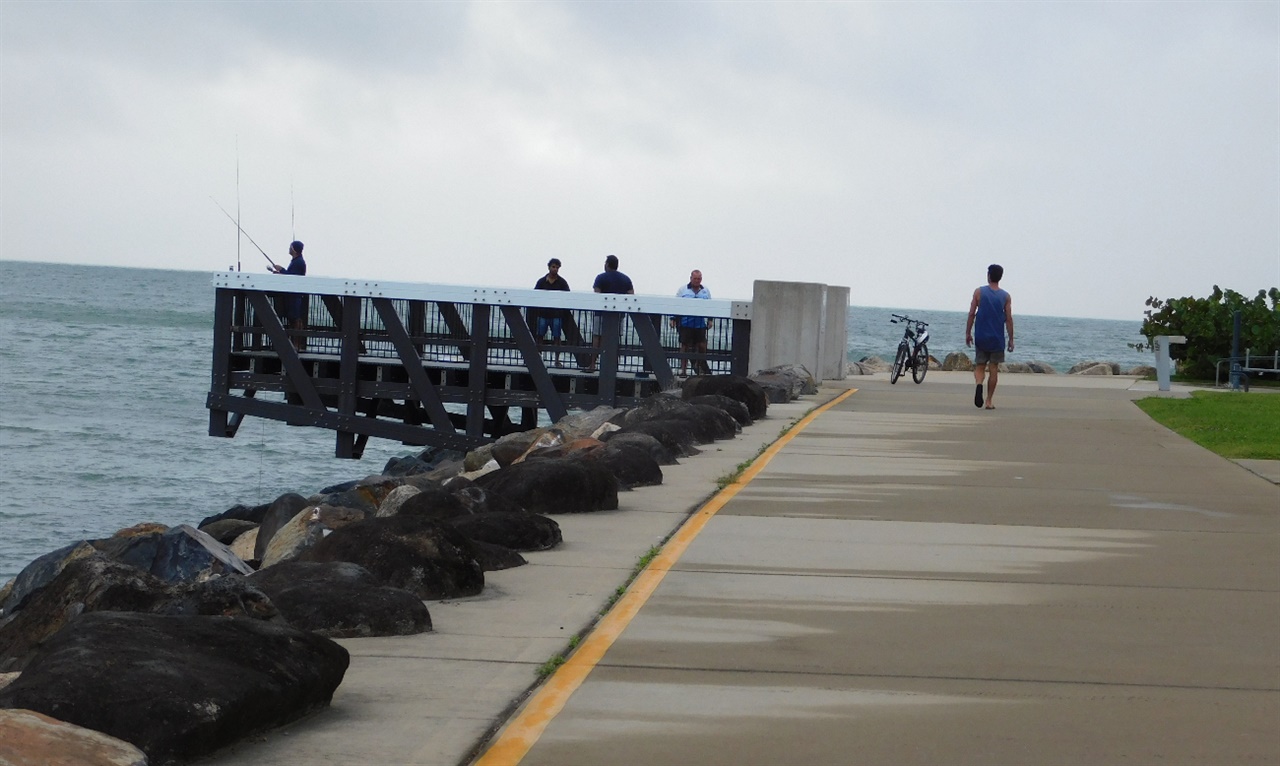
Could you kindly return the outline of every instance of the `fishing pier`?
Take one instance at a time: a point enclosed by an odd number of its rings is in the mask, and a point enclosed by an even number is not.
[[[630,405],[655,392],[675,387],[681,366],[714,374],[747,374],[751,332],[751,303],[637,295],[620,295],[225,272],[214,274],[215,297],[212,377],[207,401],[211,436],[234,437],[245,415],[335,430],[337,457],[359,458],[370,436],[412,444],[470,450],[512,431],[534,428],[541,412],[552,422],[574,409]],[[682,352],[670,318],[687,314],[710,318],[707,353]],[[538,315],[560,319],[565,338],[562,346],[535,336]],[[281,318],[291,300],[305,309],[303,322],[290,323]]]

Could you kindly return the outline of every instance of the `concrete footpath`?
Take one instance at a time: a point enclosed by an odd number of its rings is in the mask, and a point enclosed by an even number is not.
[[[602,622],[560,672],[519,706],[481,764],[933,764],[1280,763],[1280,485],[1186,441],[1151,421],[1130,403],[1155,387],[1125,378],[1004,375],[993,412],[973,408],[971,375],[931,373],[923,385],[871,376],[845,382],[859,389],[813,419],[719,509],[653,579],[652,591],[613,626]],[[808,400],[772,408],[770,418],[668,471],[666,485],[625,494],[619,512],[559,517],[566,543],[559,550],[529,555],[530,566],[493,574],[480,598],[430,605],[438,632],[424,636],[344,641],[354,660],[330,710],[214,758],[211,763],[461,764],[471,762],[478,742],[510,713],[542,662],[562,651],[630,573],[635,561],[715,491],[714,481],[778,436],[779,429],[844,390],[831,388]]]

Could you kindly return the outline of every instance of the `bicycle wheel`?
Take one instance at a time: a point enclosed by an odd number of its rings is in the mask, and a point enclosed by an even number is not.
[[[915,350],[912,361],[912,376],[915,383],[920,384],[924,379],[928,370],[929,360],[927,346],[921,343]]]
[[[897,354],[890,373],[890,380],[891,384],[895,384],[904,371],[907,363],[909,353],[905,341],[898,346]]]

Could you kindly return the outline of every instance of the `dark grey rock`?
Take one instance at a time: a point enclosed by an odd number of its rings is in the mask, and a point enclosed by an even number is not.
[[[93,541],[94,547],[109,557],[143,570],[167,582],[178,582],[199,580],[230,573],[249,574],[254,570],[230,551],[228,547],[189,525],[180,525],[162,533],[153,533],[130,537],[116,537]]]
[[[170,614],[236,615],[269,620],[276,617],[276,610],[266,595],[248,585],[245,579],[238,576],[220,577],[205,581],[171,584],[129,565],[96,554],[69,562],[55,579],[31,595],[23,609],[0,626],[0,671],[21,670],[30,660],[32,652],[60,630],[75,616],[83,612],[122,611]]]
[[[478,541],[502,546],[515,551],[539,551],[554,548],[563,541],[559,524],[553,519],[537,514],[522,511],[518,512],[484,512],[449,519],[446,523],[472,542]]]
[[[246,578],[250,584],[267,594],[289,624],[299,629],[335,638],[410,635],[432,631],[432,623],[428,608],[415,594],[403,589],[384,586],[376,577],[362,567],[350,562],[309,562],[290,560],[258,572]]]
[[[127,741],[144,751],[153,766],[200,758],[247,736],[291,721],[328,705],[349,664],[348,652],[330,639],[283,625],[232,617],[176,616],[102,611],[80,615],[44,644],[19,678],[0,691],[0,708],[21,708],[38,712]]]
[[[769,400],[762,388],[749,378],[733,375],[717,375],[713,376],[694,376],[685,381],[682,386],[682,395],[686,400],[696,396],[714,394],[721,394],[741,402],[746,405],[752,418],[758,420],[766,417]]]
[[[603,435],[603,440],[607,444],[626,445],[644,450],[660,465],[673,465],[678,464],[675,451],[665,446],[655,437],[646,433],[623,431],[616,431]]]
[[[364,567],[384,584],[407,590],[426,600],[476,595],[484,588],[483,572],[474,548],[468,540],[455,530],[433,519],[402,513],[395,516],[368,519],[337,529],[302,555],[304,561],[348,561]]]
[[[219,514],[205,518],[197,524],[197,528],[203,529],[208,525],[220,521],[233,519],[246,521],[260,525],[271,504],[262,504],[254,506],[237,505]]]
[[[231,545],[237,537],[250,530],[256,528],[258,524],[245,520],[235,519],[223,519],[201,527],[200,530],[224,545]]]
[[[638,423],[627,427],[622,431],[610,435],[609,443],[613,442],[620,434],[631,433],[644,434],[653,437],[664,447],[679,457],[689,457],[701,453],[696,446],[699,441],[694,423],[683,420],[666,420]]]
[[[66,565],[76,559],[94,555],[97,551],[89,541],[78,541],[40,556],[28,564],[14,580],[7,597],[0,605],[0,616],[10,615],[22,608],[27,598],[35,591],[40,589],[56,578]]]
[[[746,405],[739,401],[720,394],[711,394],[692,397],[687,401],[691,404],[713,406],[725,411],[741,426],[749,426],[754,422]]]
[[[589,512],[617,509],[618,482],[607,468],[597,463],[568,457],[531,460],[511,465],[478,477],[475,483],[491,492],[509,499],[531,512],[544,514]]]

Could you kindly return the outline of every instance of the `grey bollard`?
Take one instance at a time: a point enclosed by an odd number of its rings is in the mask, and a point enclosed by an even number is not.
[[[1155,336],[1156,354],[1156,367],[1159,392],[1167,392],[1171,390],[1170,381],[1171,362],[1169,348],[1171,343],[1186,344],[1186,336]]]

